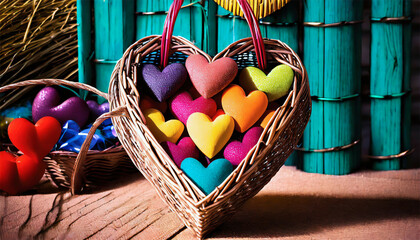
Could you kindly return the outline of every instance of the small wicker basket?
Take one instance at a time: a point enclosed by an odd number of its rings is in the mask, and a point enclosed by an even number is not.
[[[47,165],[47,175],[51,182],[60,187],[69,188],[74,192],[80,192],[86,187],[90,188],[106,181],[112,180],[116,175],[121,173],[135,170],[133,165],[122,146],[112,147],[103,151],[93,150],[88,150],[92,138],[88,138],[83,146],[84,152],[77,153],[66,151],[54,151],[49,153],[44,159]],[[74,88],[86,90],[108,99],[108,94],[104,93],[89,85],[81,83],[56,79],[42,79],[38,80],[29,80],[8,85],[0,88],[0,93],[25,87],[44,85],[48,86],[57,85],[68,86]],[[112,116],[110,113],[105,113],[97,119],[92,129],[96,130],[102,121]],[[93,136],[94,131],[88,133]]]
[[[154,187],[159,195],[180,218],[188,228],[192,229],[200,239],[226,220],[247,200],[259,192],[278,171],[293,150],[302,135],[310,115],[311,104],[307,74],[305,69],[296,53],[285,44],[277,40],[263,39],[259,30],[257,21],[249,15],[249,6],[246,0],[238,0],[250,25],[253,37],[240,40],[230,45],[224,50],[212,58],[183,37],[172,37],[172,31],[177,12],[182,4],[182,0],[175,0],[169,11],[165,25],[163,36],[149,36],[139,40],[129,47],[117,64],[112,74],[109,91],[110,109],[113,114],[123,116],[112,118],[118,136],[131,159],[140,171]],[[249,66],[259,65],[263,69],[269,69],[281,63],[290,66],[295,72],[294,84],[283,105],[277,109],[275,113],[264,130],[258,142],[250,151],[245,158],[223,183],[207,196],[179,169],[157,141],[146,125],[142,111],[139,107],[141,95],[137,88],[139,81],[137,67],[144,63],[153,63],[157,65],[165,66],[167,62],[180,62],[184,63],[187,57],[193,54],[200,54],[205,57],[211,62],[223,57],[229,57],[235,60],[238,64],[239,69]]]

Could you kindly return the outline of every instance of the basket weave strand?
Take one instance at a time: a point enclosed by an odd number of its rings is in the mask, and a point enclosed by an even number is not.
[[[224,182],[211,193],[206,196],[174,163],[156,140],[145,124],[144,117],[139,105],[142,95],[137,89],[139,81],[137,74],[137,66],[146,63],[153,63],[159,65],[160,55],[159,55],[161,36],[149,36],[138,41],[128,48],[112,73],[109,91],[110,109],[126,108],[126,117],[113,117],[112,120],[122,144],[135,165],[152,184],[159,195],[190,229],[192,229],[200,239],[227,219],[248,199],[258,193],[261,188],[269,181],[284,163],[293,150],[302,134],[309,119],[311,105],[306,71],[296,53],[285,44],[277,40],[264,39],[269,70],[280,63],[288,65],[295,71],[294,83],[291,91],[282,106],[278,108],[262,134],[256,146],[250,150],[247,156]],[[169,63],[178,62],[184,63],[188,56],[194,54],[201,54],[211,62],[223,57],[231,57],[238,63],[239,69],[249,66],[257,66],[252,38],[247,38],[233,43],[223,51],[216,55],[213,59],[182,37],[172,37],[171,48]]]

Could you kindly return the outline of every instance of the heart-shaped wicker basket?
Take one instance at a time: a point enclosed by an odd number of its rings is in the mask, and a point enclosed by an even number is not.
[[[260,39],[254,35],[259,33],[258,22],[250,15],[248,3],[244,0],[238,0],[242,8],[249,23],[253,37],[240,40],[230,45],[224,50],[212,58],[183,37],[172,37],[172,30],[177,12],[182,4],[182,0],[175,0],[168,14],[163,36],[149,36],[139,40],[129,47],[117,64],[112,74],[109,91],[110,109],[114,115],[121,115],[112,119],[119,138],[134,164],[154,187],[159,195],[180,218],[186,226],[194,231],[197,237],[201,238],[227,219],[247,200],[259,192],[278,171],[293,150],[302,135],[310,116],[311,104],[307,74],[305,69],[296,53],[285,44],[277,40],[262,39],[260,34]],[[235,60],[238,64],[239,69],[249,66],[260,65],[261,69],[269,70],[281,63],[290,66],[295,72],[294,83],[292,89],[286,98],[283,105],[276,110],[274,115],[269,122],[258,142],[250,151],[245,158],[223,183],[207,196],[179,169],[157,141],[146,125],[142,111],[139,107],[142,95],[137,88],[139,82],[137,68],[144,63],[153,63],[157,65],[165,66],[167,62],[179,62],[184,63],[187,57],[193,54],[201,54],[211,62],[222,57],[229,57]]]

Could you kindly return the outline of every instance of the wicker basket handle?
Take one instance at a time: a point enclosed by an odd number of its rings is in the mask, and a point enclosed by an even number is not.
[[[119,107],[114,110],[110,112],[102,114],[100,117],[98,117],[90,129],[88,134],[84,142],[81,147],[78,155],[75,162],[71,179],[71,191],[73,195],[81,192],[83,184],[84,175],[82,170],[89,148],[92,139],[95,132],[102,122],[109,118],[113,117],[117,117],[125,116],[127,112],[126,107]]]
[[[63,85],[72,87],[89,91],[94,93],[108,100],[108,94],[104,93],[93,87],[87,84],[76,82],[66,80],[56,79],[40,79],[36,80],[28,80],[16,83],[10,84],[0,88],[0,93],[26,86],[45,85]]]
[[[250,28],[257,59],[260,69],[265,70],[266,68],[266,57],[264,44],[262,35],[259,26],[258,22],[247,0],[237,0],[238,3],[244,14],[246,20]],[[174,0],[170,8],[167,16],[165,20],[164,29],[162,34],[161,53],[161,57],[160,64],[163,68],[167,66],[169,55],[169,51],[175,22],[178,14],[183,3],[183,0]]]

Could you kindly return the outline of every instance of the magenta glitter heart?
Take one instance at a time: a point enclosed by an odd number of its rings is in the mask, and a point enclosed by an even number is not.
[[[235,166],[239,165],[241,161],[245,158],[249,151],[257,144],[258,140],[261,135],[263,131],[263,127],[253,127],[247,131],[244,136],[242,142],[238,141],[233,141],[229,143],[226,147],[224,151],[224,157],[228,160]]]
[[[185,124],[186,124],[188,118],[192,113],[199,112],[203,113],[211,117],[216,114],[217,108],[216,103],[213,99],[209,98],[210,99],[205,99],[204,97],[200,97],[194,100],[193,100],[191,96],[188,92],[184,91],[176,95],[170,103],[170,107],[171,111],[175,117]]]
[[[185,137],[180,140],[178,144],[175,144],[171,142],[164,142],[161,144],[162,146],[168,154],[174,161],[177,166],[180,167],[183,160],[189,157],[191,157],[197,159],[199,158],[199,151],[190,137]]]

